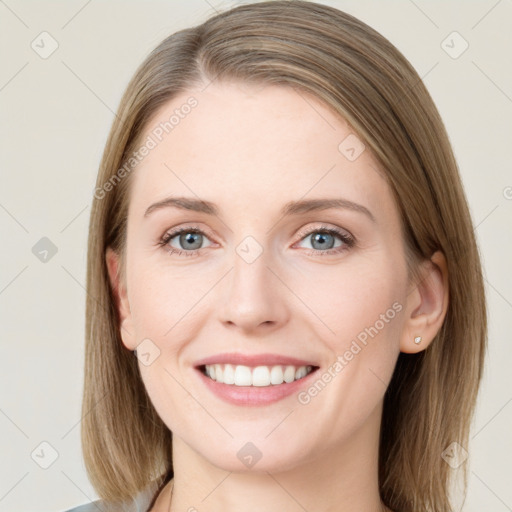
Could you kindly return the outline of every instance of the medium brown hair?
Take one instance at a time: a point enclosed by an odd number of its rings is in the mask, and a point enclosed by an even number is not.
[[[395,512],[450,511],[450,468],[441,455],[453,441],[466,448],[483,366],[487,332],[484,290],[480,260],[467,203],[450,143],[440,116],[422,81],[408,61],[388,40],[358,19],[331,7],[302,0],[250,3],[216,15],[197,26],[174,33],[155,48],[137,70],[122,99],[107,142],[99,170],[90,221],[88,249],[85,366],[82,435],[85,463],[91,482],[101,498],[114,501],[128,499],[156,479],[164,483],[173,476],[171,433],[154,409],[139,374],[137,358],[122,345],[118,313],[105,262],[107,246],[124,255],[131,174],[119,172],[139,146],[148,123],[158,109],[178,95],[214,81],[278,85],[313,95],[345,119],[373,154],[384,171],[400,212],[409,265],[413,268],[439,250],[446,256],[450,298],[444,324],[430,346],[417,354],[401,353],[385,396],[379,449],[379,486],[382,501]],[[466,463],[461,468],[467,489]]]

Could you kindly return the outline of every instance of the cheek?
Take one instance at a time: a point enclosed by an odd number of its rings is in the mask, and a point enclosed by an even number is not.
[[[362,261],[335,272],[332,268],[323,270],[305,283],[297,293],[307,297],[305,301],[308,306],[314,305],[312,318],[315,326],[315,338],[322,343],[323,351],[330,354],[327,366],[318,377],[322,382],[313,384],[299,396],[299,402],[305,405],[309,414],[324,415],[325,423],[333,430],[325,433],[326,439],[342,432],[347,437],[363,424],[382,398],[391,379],[399,353],[400,334],[403,326],[405,272],[401,271],[394,258],[374,258],[371,263]]]
[[[362,422],[381,399],[392,376],[399,353],[400,335],[403,326],[404,294],[406,274],[396,256],[380,253],[368,258],[355,259],[339,267],[324,268],[302,282],[297,292],[313,312],[308,316],[314,326],[315,337],[322,345],[321,351],[329,353],[327,368],[322,376],[328,383],[326,392],[314,407],[319,407],[322,400],[336,404],[329,419],[332,425],[337,425],[340,432]],[[315,385],[315,389],[305,390],[301,403],[315,402],[318,391],[323,385]]]
[[[153,405],[159,415],[174,432],[186,427],[187,418],[198,414],[197,407],[184,385],[190,377],[187,373],[188,369],[180,366],[180,357],[189,340],[196,336],[198,327],[198,315],[201,310],[199,300],[207,291],[204,281],[197,274],[192,284],[190,278],[184,278],[179,269],[166,269],[161,266],[152,266],[147,262],[132,265],[131,286],[134,291],[130,301],[132,307],[133,331],[139,342],[144,340],[149,354],[150,364],[145,364],[144,358],[139,358],[139,367],[142,380]],[[177,411],[181,413],[170,415],[170,411]]]
[[[366,330],[375,327],[382,334],[395,334],[400,331],[401,319],[399,314],[403,307],[403,291],[405,283],[405,273],[393,255],[376,254],[371,257],[353,258],[337,266],[318,266],[313,272],[302,269],[296,274],[302,277],[289,282],[294,283],[294,291],[301,299],[309,312],[307,316],[318,325],[317,333],[326,340],[332,340],[332,349],[343,350],[347,341],[359,337],[364,340]]]
[[[187,325],[189,318],[194,316],[195,310],[194,306],[208,290],[212,285],[210,275],[202,276],[199,272],[192,273],[179,268],[172,269],[168,267],[148,264],[141,261],[140,265],[135,264],[132,273],[131,287],[135,292],[131,294],[130,302],[134,326],[139,336],[152,337],[158,343],[165,338],[172,340],[173,332],[181,330],[183,325]]]

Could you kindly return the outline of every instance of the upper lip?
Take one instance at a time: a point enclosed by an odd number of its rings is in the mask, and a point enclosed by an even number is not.
[[[262,366],[285,365],[292,365],[297,367],[306,366],[318,366],[311,362],[297,358],[276,354],[270,354],[270,353],[250,355],[237,353],[221,353],[200,360],[196,362],[195,366],[198,367],[205,365],[220,364],[226,363],[227,364],[242,365],[251,367]]]

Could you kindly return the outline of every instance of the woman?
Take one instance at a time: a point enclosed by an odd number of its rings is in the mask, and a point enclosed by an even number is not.
[[[82,431],[83,452],[89,476],[101,500],[77,510],[226,511],[449,511],[451,476],[466,476],[468,434],[483,366],[486,338],[486,315],[481,267],[465,196],[445,129],[429,94],[412,66],[387,40],[365,24],[332,7],[301,1],[272,1],[240,6],[166,38],[141,65],[128,87],[111,130],[99,172],[91,218],[88,247],[86,360]]]

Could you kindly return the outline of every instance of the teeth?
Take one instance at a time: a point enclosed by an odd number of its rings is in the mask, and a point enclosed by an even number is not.
[[[278,385],[284,382],[289,383],[302,378],[309,374],[313,368],[312,366],[302,366],[297,368],[291,365],[283,366],[278,365],[270,367],[266,366],[250,367],[242,365],[220,364],[205,365],[205,374],[214,380],[221,383],[239,386],[248,386],[263,387],[273,385]]]
[[[251,373],[249,369],[249,381],[247,385],[260,386],[268,386],[271,384],[270,377],[270,371],[268,367],[264,366],[260,366],[255,368],[252,372],[252,382],[250,377]],[[237,382],[235,378],[235,383]]]

